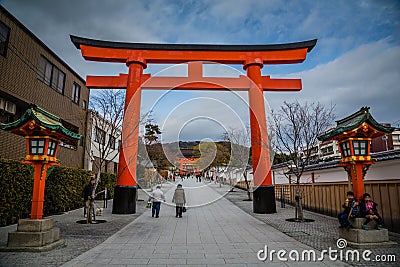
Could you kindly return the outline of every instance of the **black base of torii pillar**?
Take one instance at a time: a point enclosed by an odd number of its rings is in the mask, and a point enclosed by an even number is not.
[[[275,197],[274,186],[272,185],[270,186],[264,186],[254,187],[253,190],[253,211],[254,213],[263,214],[267,214],[276,213],[276,208]]]
[[[136,212],[137,190],[136,186],[120,186],[116,185],[114,189],[114,193],[113,206],[112,213],[115,214],[135,214]]]

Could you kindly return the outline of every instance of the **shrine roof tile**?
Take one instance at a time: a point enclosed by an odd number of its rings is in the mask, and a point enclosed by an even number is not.
[[[385,126],[377,122],[372,116],[369,112],[370,107],[362,107],[360,110],[349,116],[340,120],[336,121],[337,125],[335,128],[333,128],[318,136],[318,140],[323,141],[331,138],[341,134],[348,131],[355,129],[359,126],[365,122],[372,126],[377,130],[385,133],[389,133],[393,132],[394,128],[392,127]]]
[[[66,136],[73,139],[80,139],[81,137],[80,135],[70,131],[63,126],[60,118],[41,108],[35,105],[31,104],[29,110],[28,108],[19,120],[6,124],[0,123],[0,129],[4,130],[9,131],[20,128],[22,126],[28,121],[33,120],[40,125],[48,129],[53,130]]]

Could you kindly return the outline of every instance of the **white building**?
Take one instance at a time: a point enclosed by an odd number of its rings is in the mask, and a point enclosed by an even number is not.
[[[116,174],[118,171],[119,151],[121,144],[121,129],[113,125],[93,110],[88,110],[87,127],[87,140],[91,140],[87,142],[87,151],[90,151],[90,155],[86,155],[85,159],[87,168],[89,170],[98,171],[100,166],[100,162],[103,161],[101,171]]]
[[[400,180],[400,150],[390,150],[392,151],[387,151],[375,153],[371,153],[372,158],[376,160],[375,164],[372,164],[365,176],[364,180],[369,181],[396,180]],[[348,175],[343,167],[338,166],[340,159],[307,166],[300,180],[300,183],[323,183],[344,182],[348,182]],[[273,184],[288,184],[289,182],[287,164],[277,164],[272,167],[273,179]],[[293,184],[293,174],[291,178]]]
[[[400,149],[400,128],[398,128],[393,132],[392,133],[393,149]]]
[[[341,156],[337,140],[332,140],[330,141],[324,141],[326,142],[319,141],[316,145],[311,148],[310,163],[315,163],[323,161],[327,161],[335,159],[339,159]],[[392,146],[394,150],[400,149],[400,129],[396,128],[394,132],[391,133],[389,138],[384,139],[385,136],[378,138],[389,142],[393,142],[386,145],[386,149],[391,150]],[[378,146],[378,140],[372,140],[372,145]],[[378,148],[378,151],[385,150],[384,148]],[[303,149],[303,156],[306,150]]]
[[[330,160],[336,158],[340,158],[340,153],[338,143],[336,140],[331,140],[333,141],[328,141],[324,142],[318,141],[319,142],[315,145],[311,147],[310,162],[311,163],[316,163],[319,161],[325,161]],[[305,158],[304,154],[305,154],[306,150],[307,149],[303,148],[303,158]]]

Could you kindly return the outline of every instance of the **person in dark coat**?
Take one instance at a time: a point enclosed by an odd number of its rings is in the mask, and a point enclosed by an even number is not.
[[[176,217],[182,218],[182,216],[183,208],[186,203],[186,201],[184,189],[183,189],[181,184],[178,184],[173,197],[172,202],[175,203],[176,207]]]
[[[92,198],[93,198],[93,193],[95,185],[95,177],[91,177],[89,184],[87,184],[84,188],[82,192],[82,201],[85,201],[84,212],[84,217],[86,217],[88,205],[88,200]]]
[[[346,195],[347,197],[344,204],[342,206],[344,209],[344,211],[338,214],[338,219],[340,224],[340,228],[350,228],[351,226],[349,219],[350,218],[356,217],[358,215],[355,211],[358,204],[356,200],[354,198],[354,194],[352,191],[348,191]]]
[[[364,230],[368,230],[368,226],[367,225],[371,220],[376,221],[378,231],[382,228],[382,219],[378,212],[377,208],[378,204],[375,202],[371,200],[371,198],[370,194],[366,193],[363,195],[363,199],[360,204],[361,215],[366,218],[366,220],[363,224],[362,226]]]

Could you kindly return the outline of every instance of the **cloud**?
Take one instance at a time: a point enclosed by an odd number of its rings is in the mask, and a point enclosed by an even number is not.
[[[325,64],[320,65],[310,70],[293,74],[288,77],[294,77],[301,78],[303,82],[303,90],[299,93],[291,93],[287,94],[279,93],[267,93],[268,97],[273,108],[277,109],[284,100],[291,101],[298,99],[305,101],[319,101],[326,105],[335,104],[337,117],[339,119],[344,117],[358,110],[363,106],[371,106],[371,112],[376,119],[381,122],[393,122],[399,119],[400,109],[399,101],[400,97],[400,71],[398,63],[400,60],[400,46],[391,46],[386,39],[362,45],[335,59]]]
[[[84,78],[87,74],[94,75],[117,75],[122,72],[127,73],[125,64],[116,64],[85,61],[69,39],[69,33],[97,39],[131,42],[256,44],[283,43],[319,38],[317,45],[309,55],[304,63],[291,65],[267,66],[263,67],[263,74],[278,77],[288,76],[303,79],[303,91],[294,93],[266,93],[266,98],[274,109],[278,109],[284,100],[291,101],[298,99],[306,101],[320,101],[327,105],[331,103],[336,104],[337,117],[342,118],[366,105],[371,106],[371,111],[378,121],[393,122],[399,119],[399,85],[400,7],[399,1],[294,1],[230,1],[226,0],[184,1],[124,1],[120,0],[112,1],[100,0],[96,1],[4,0],[0,2],[29,29]],[[232,95],[223,93],[197,92],[175,92],[158,107],[160,114],[153,114],[162,118],[171,107],[194,97],[212,97],[227,102]],[[150,108],[153,104],[151,99],[158,96],[156,92],[143,93],[142,108]],[[194,103],[186,109],[195,114],[204,109],[214,110],[213,106],[206,104],[202,106]],[[241,120],[245,121],[248,114],[247,108],[242,108],[232,100],[231,106],[240,114]],[[145,72],[154,74],[166,66],[152,65]],[[207,129],[211,135],[217,136],[217,132],[210,133],[217,127],[197,127],[199,133]],[[206,70],[216,76],[225,75],[225,70],[213,69]],[[184,70],[173,69],[174,75],[180,75]],[[235,66],[238,70],[242,71],[242,66]],[[229,120],[228,114],[224,119]]]
[[[101,0],[93,1],[64,1],[38,0],[34,1],[24,0],[3,0],[2,4],[8,9],[53,50],[84,77],[88,74],[123,71],[126,66],[106,65],[99,63],[86,63],[69,40],[69,33],[97,39],[131,42],[192,43],[260,44],[293,42],[315,38],[319,38],[318,49],[312,53],[316,56],[306,61],[302,66],[295,66],[276,68],[277,72],[288,73],[314,67],[319,64],[329,62],[338,55],[365,43],[392,36],[394,43],[399,43],[399,34],[400,3],[396,1],[362,2],[334,1],[301,2],[297,1],[249,1],[243,0],[234,2],[226,0],[215,1],[211,0],[201,1],[124,1],[120,0],[112,1]]]

